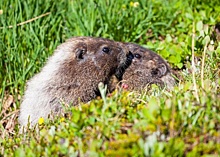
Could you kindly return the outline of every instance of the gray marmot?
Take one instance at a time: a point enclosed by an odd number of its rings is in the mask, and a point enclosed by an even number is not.
[[[148,49],[133,43],[124,43],[128,50],[132,52],[134,56],[134,59],[132,60],[132,64],[127,68],[124,74],[121,79],[123,80],[122,83],[122,87],[127,89],[130,90],[134,90],[139,91],[143,89],[147,86],[152,84],[156,84],[162,87],[166,86],[169,90],[170,89],[176,84],[176,81],[172,75],[171,70],[171,69],[165,61],[164,59],[154,52]],[[115,89],[116,85],[118,84],[118,80],[114,77],[110,80],[109,88],[111,91]]]
[[[112,40],[102,38],[84,37],[73,37],[62,44],[56,49],[54,54],[49,59],[46,65],[42,68],[41,72],[36,75],[27,83],[27,87],[20,108],[19,123],[24,126],[27,125],[29,120],[31,126],[37,123],[40,117],[47,118],[49,114],[53,113],[58,114],[62,109],[62,103],[73,105],[77,105],[79,101],[87,102],[95,98],[98,94],[98,84],[102,82],[107,85],[109,80],[114,74],[118,78],[120,78],[124,71],[132,62],[133,56],[123,45]]]

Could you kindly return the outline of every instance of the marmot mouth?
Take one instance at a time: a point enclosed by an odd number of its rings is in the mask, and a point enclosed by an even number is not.
[[[125,72],[125,71],[131,64],[134,57],[134,56],[129,50],[129,52],[126,56],[126,61],[119,65],[120,66],[116,69],[115,76],[116,76],[118,80],[122,80],[122,77]]]

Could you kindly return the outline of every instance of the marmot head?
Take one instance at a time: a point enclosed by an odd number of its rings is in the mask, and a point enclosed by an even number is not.
[[[98,83],[101,82],[107,84],[111,76],[115,75],[121,79],[124,72],[128,67],[131,63],[133,58],[133,53],[129,52],[125,45],[116,42],[112,40],[102,38],[86,37],[73,37],[62,44],[58,47],[54,54],[49,60],[48,65],[52,62],[59,65],[56,66],[57,68],[51,84],[49,83],[50,87],[49,90],[54,89],[58,95],[65,99],[66,99],[68,103],[73,95],[78,98],[80,97],[81,101],[85,102],[90,100],[96,97],[98,93]],[[68,96],[71,96],[69,99]]]
[[[172,75],[170,69],[170,68],[166,62],[158,55],[152,51],[136,44],[130,43],[124,43],[128,49],[130,51],[133,53],[134,59],[132,60],[132,64],[127,68],[122,78],[123,79],[122,83],[122,87],[126,87],[130,90],[140,90],[151,84],[156,84],[163,87],[167,85],[167,88],[172,88],[175,84],[175,80]],[[113,89],[112,85],[111,84],[109,88]],[[111,80],[113,83],[114,81]]]

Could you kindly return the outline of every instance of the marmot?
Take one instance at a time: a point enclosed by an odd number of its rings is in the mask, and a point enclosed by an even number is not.
[[[124,44],[128,49],[128,50],[132,52],[134,56],[134,60],[133,58],[132,63],[126,70],[122,78],[123,81],[121,81],[122,85],[122,87],[127,89],[130,90],[134,90],[139,91],[143,89],[147,86],[152,84],[156,84],[163,87],[165,86],[169,89],[170,89],[175,85],[176,81],[172,75],[171,70],[171,69],[164,59],[154,52],[148,49],[133,43],[124,43]],[[111,91],[115,89],[118,83],[118,80],[114,77],[112,77],[108,88],[112,90]]]
[[[62,109],[62,103],[73,105],[77,105],[79,103],[79,99],[83,102],[87,102],[94,98],[98,95],[98,84],[102,82],[107,85],[111,76],[115,74],[117,78],[120,78],[124,71],[132,62],[133,56],[123,45],[112,40],[102,38],[86,37],[74,37],[59,45],[55,52],[49,59],[45,66],[42,68],[41,72],[36,75],[27,83],[27,87],[20,108],[19,123],[24,126],[27,125],[29,120],[31,126],[37,123],[40,117],[47,118],[50,113],[58,114]]]

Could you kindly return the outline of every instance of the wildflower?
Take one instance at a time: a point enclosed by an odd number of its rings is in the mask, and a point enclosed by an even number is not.
[[[135,8],[139,6],[139,2],[134,2],[133,7],[135,7]]]
[[[130,2],[130,6],[133,7],[134,6],[134,2]]]
[[[129,86],[127,84],[123,83],[122,86],[122,88],[126,90],[126,88],[127,90]]]
[[[137,110],[140,110],[144,108],[144,105],[140,104],[137,105]]]
[[[10,143],[13,142],[13,141],[10,137],[9,140]]]
[[[44,123],[44,118],[42,116],[40,119],[39,117],[38,124],[41,125]]]
[[[60,120],[60,122],[64,122],[65,120],[65,118],[63,116]]]
[[[130,6],[132,7],[136,7],[135,8],[139,6],[139,2],[130,2]]]
[[[3,10],[1,8],[0,11],[0,15],[3,14]]]

